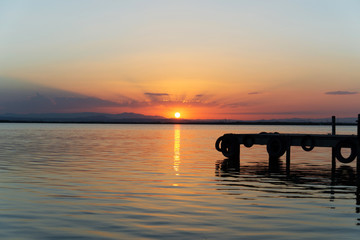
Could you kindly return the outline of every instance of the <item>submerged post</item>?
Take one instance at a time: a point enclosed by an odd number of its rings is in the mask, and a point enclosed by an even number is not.
[[[358,114],[357,125],[357,140],[358,144],[357,159],[356,169],[357,177],[357,182],[358,190],[357,194],[359,195],[360,194],[359,190],[360,180],[360,114]]]
[[[238,161],[239,163],[240,159],[240,144],[237,142],[236,142],[233,155],[228,158],[235,161]]]
[[[240,162],[240,144],[237,137],[231,136],[229,144],[230,144],[229,153],[228,157],[230,161],[236,162]]]
[[[287,147],[286,154],[286,173],[288,177],[290,174],[290,158],[291,148],[291,144],[289,143]]]
[[[335,148],[333,146],[332,149],[332,175],[334,175],[335,174],[336,166]],[[332,135],[336,135],[336,117],[334,116],[332,116]]]
[[[358,114],[357,127],[357,135],[359,141],[360,138],[360,114]]]
[[[237,140],[234,143],[234,147],[233,154],[227,158],[228,162],[228,167],[232,168],[236,170],[239,170],[240,168],[240,145]]]

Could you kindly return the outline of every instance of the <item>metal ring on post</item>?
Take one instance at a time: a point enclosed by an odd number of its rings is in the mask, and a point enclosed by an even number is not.
[[[312,136],[308,135],[307,135],[303,137],[301,141],[301,146],[304,151],[309,151],[313,150],[313,149],[315,146],[315,140]]]
[[[345,163],[350,163],[356,158],[358,151],[356,142],[351,140],[352,139],[344,139],[346,140],[342,140],[337,143],[334,149],[335,155],[335,156],[340,162]],[[342,156],[341,149],[344,148],[350,148],[351,152],[349,156],[346,158]]]

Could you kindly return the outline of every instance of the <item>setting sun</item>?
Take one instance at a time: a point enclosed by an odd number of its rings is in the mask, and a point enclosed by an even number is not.
[[[178,112],[177,112],[173,115],[175,115],[175,118],[180,118],[181,114]]]

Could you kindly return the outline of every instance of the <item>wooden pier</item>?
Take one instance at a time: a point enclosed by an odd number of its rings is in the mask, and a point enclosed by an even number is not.
[[[225,134],[217,139],[214,147],[226,157],[235,161],[240,161],[240,146],[241,144],[249,148],[256,144],[257,145],[265,145],[269,156],[269,160],[278,158],[286,154],[286,164],[287,172],[290,171],[290,154],[292,146],[301,146],[304,151],[310,151],[318,147],[328,147],[332,149],[332,163],[334,167],[336,163],[336,159],[342,163],[350,163],[357,159],[357,175],[360,176],[360,115],[359,113],[357,124],[357,135],[337,135],[335,126],[336,126],[334,115],[332,118],[332,134],[295,134],[285,133],[281,134],[276,132],[274,133],[268,133],[264,132],[256,134]],[[345,156],[343,154],[341,150],[345,148],[350,149],[350,154]]]

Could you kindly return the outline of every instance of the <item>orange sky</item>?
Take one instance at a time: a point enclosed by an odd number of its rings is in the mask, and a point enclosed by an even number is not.
[[[30,111],[39,112],[52,110],[39,100],[54,104],[53,112],[93,111],[117,113],[130,112],[171,117],[177,111],[181,112],[183,118],[198,119],[260,119],[306,117],[327,117],[333,115],[341,117],[352,117],[360,112],[360,46],[360,2],[348,1],[344,4],[334,1],[221,1],[138,1],[127,2],[68,1],[1,1],[0,8],[0,83],[4,92],[0,98],[0,111],[24,112],[21,102],[36,102],[38,107]],[[18,81],[22,83],[12,86],[13,96],[7,100],[5,86],[10,86],[9,81]],[[70,99],[64,100],[59,92],[43,90],[49,88],[60,90]],[[26,92],[22,90],[27,83],[37,86]],[[19,96],[19,100],[14,100],[14,95]],[[87,102],[83,98],[93,98]]]

